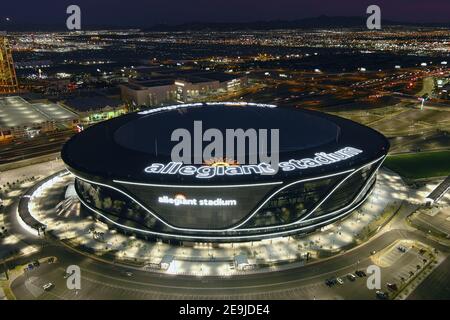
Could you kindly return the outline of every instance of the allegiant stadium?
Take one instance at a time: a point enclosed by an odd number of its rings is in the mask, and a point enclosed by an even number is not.
[[[75,188],[82,205],[98,219],[124,233],[152,239],[173,240],[183,242],[226,242],[249,241],[309,233],[345,217],[362,204],[370,194],[376,182],[377,172],[388,152],[389,144],[384,136],[372,129],[343,118],[315,111],[264,104],[236,102],[214,102],[177,105],[151,109],[129,114],[91,126],[75,136],[63,146],[62,158],[68,169],[75,177]],[[213,158],[198,164],[173,160],[172,152],[177,142],[173,141],[173,132],[179,128],[196,135],[194,124],[200,122],[203,130],[213,129],[226,135],[227,130],[278,130],[276,163],[259,162],[250,164],[228,157]],[[193,148],[192,158],[199,156],[198,151]],[[251,151],[246,151],[245,160],[252,157]]]

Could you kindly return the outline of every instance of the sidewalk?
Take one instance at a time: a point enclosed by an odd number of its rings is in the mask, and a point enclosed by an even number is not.
[[[235,257],[239,255],[245,255],[252,265],[260,267],[247,272],[262,272],[264,267],[280,265],[272,268],[281,268],[292,267],[292,262],[302,263],[308,253],[312,261],[321,256],[331,256],[358,243],[356,239],[364,232],[367,225],[377,221],[393,203],[400,203],[403,198],[401,178],[390,173],[381,171],[372,194],[365,203],[346,218],[327,226],[320,231],[298,239],[293,237],[279,238],[254,242],[227,244],[219,244],[213,248],[210,244],[196,244],[192,247],[182,246],[174,246],[162,243],[149,242],[131,237],[109,230],[107,225],[93,220],[89,213],[84,211],[76,197],[69,195],[62,201],[67,186],[73,183],[73,177],[62,175],[42,182],[30,198],[28,206],[29,214],[35,219],[48,226],[47,230],[57,239],[65,241],[79,250],[86,251],[103,259],[143,267],[147,264],[158,262],[169,256],[174,259],[166,273],[175,274],[210,275],[226,276],[239,273],[234,263]]]

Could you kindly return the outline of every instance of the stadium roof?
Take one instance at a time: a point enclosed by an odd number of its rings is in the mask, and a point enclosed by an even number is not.
[[[374,130],[346,119],[318,112],[301,109],[286,108],[257,104],[227,103],[200,103],[196,104],[164,107],[126,115],[95,125],[76,135],[66,143],[62,151],[63,160],[75,173],[86,175],[92,179],[122,179],[143,182],[161,182],[174,183],[179,182],[180,177],[174,174],[162,175],[149,175],[143,171],[153,163],[166,164],[171,162],[171,151],[178,142],[172,141],[171,136],[175,129],[183,128],[194,133],[194,121],[202,120],[202,130],[217,129],[225,135],[228,128],[245,130],[252,129],[279,130],[279,160],[285,162],[298,159],[308,159],[320,153],[331,153],[348,148],[358,149],[357,155],[350,157],[347,161],[337,162],[327,165],[313,166],[301,171],[280,171],[275,175],[234,176],[232,180],[244,182],[249,180],[262,181],[271,181],[276,178],[296,179],[300,175],[306,177],[331,173],[357,167],[384,156],[389,148],[389,144],[386,138]],[[216,181],[227,183],[231,178],[215,176]],[[181,178],[186,182],[199,182],[189,175]],[[245,154],[249,156],[255,153],[249,149]],[[199,155],[193,148],[192,157]],[[267,150],[272,148],[267,144]]]

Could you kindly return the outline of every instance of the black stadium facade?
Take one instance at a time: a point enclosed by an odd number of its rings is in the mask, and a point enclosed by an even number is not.
[[[389,144],[386,138],[372,129],[342,118],[309,110],[277,107],[272,105],[247,103],[198,103],[163,107],[130,114],[97,124],[74,136],[62,149],[62,158],[69,171],[76,175],[75,188],[82,204],[101,220],[122,232],[148,238],[195,242],[225,242],[250,241],[311,232],[344,217],[364,202],[374,187],[377,172],[388,152]],[[202,121],[203,129],[216,128],[224,132],[228,128],[251,129],[279,129],[279,161],[274,172],[268,164],[246,165],[224,161],[191,165],[171,161],[171,150],[176,143],[171,141],[171,133],[178,128],[192,130],[194,121]]]

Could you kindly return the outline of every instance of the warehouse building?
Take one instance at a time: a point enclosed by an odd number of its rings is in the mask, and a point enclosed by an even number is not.
[[[32,137],[41,132],[48,132],[58,130],[56,129],[70,128],[74,126],[78,123],[78,116],[73,112],[65,108],[58,104],[46,102],[31,103],[18,96],[8,96],[6,97],[0,97],[0,141],[10,140],[10,139],[28,136]]]

